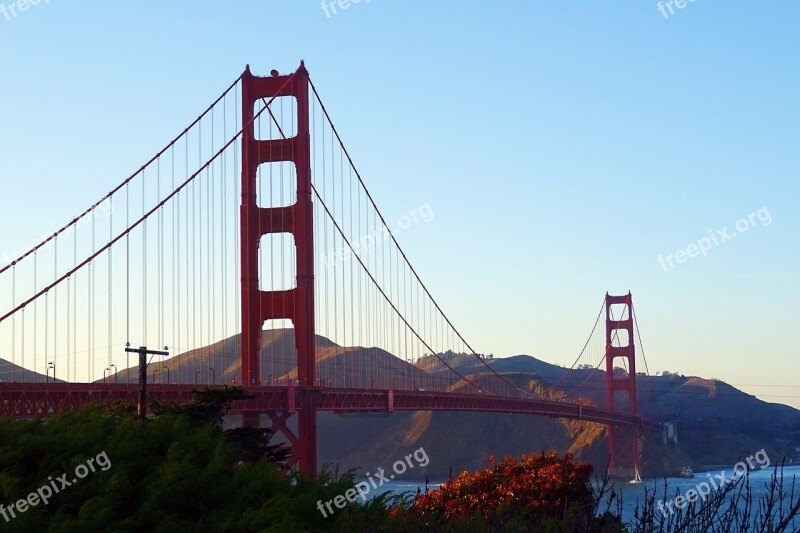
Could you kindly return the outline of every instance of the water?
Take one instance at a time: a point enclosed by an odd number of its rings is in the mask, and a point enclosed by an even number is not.
[[[632,521],[635,510],[644,499],[645,488],[650,491],[656,490],[656,505],[663,496],[663,490],[664,478],[645,478],[642,484],[630,484],[623,480],[619,480],[615,482],[614,490],[623,501],[622,510],[622,521]],[[722,473],[721,469],[712,471],[695,473],[695,478],[666,478],[668,486],[667,491],[668,498],[674,498],[676,493],[685,495],[689,489],[696,489],[699,484],[708,480],[707,474],[712,476]],[[408,492],[416,494],[417,490],[425,491],[425,480],[404,480],[393,480],[372,491],[367,497],[371,498],[387,491],[397,494]],[[750,482],[754,499],[753,510],[757,509],[759,498],[768,492],[765,486],[770,483],[773,470],[772,466],[764,469],[750,471]],[[784,470],[784,486],[789,493],[792,477],[796,479],[795,493],[800,493],[800,466],[786,466]],[[428,483],[428,488],[436,488],[445,480],[435,480]],[[733,469],[728,467],[724,472],[729,480]],[[794,528],[800,528],[800,519],[795,519]],[[617,509],[612,505],[612,511]]]
[[[418,489],[424,493],[426,485],[425,480],[404,480],[393,480],[386,482],[375,490],[373,490],[366,496],[370,499],[384,492],[391,492],[397,495],[409,492],[413,493],[412,496],[417,493]],[[430,481],[427,486],[432,489],[438,488],[443,481]],[[361,481],[357,479],[356,482]]]
[[[645,478],[642,484],[630,484],[624,481],[616,481],[614,489],[623,502],[622,509],[622,517],[625,522],[633,519],[634,510],[644,501],[645,488],[651,492],[656,491],[656,513],[660,513],[657,503],[664,498],[664,478]],[[709,475],[717,482],[715,475],[721,474],[723,470],[714,470],[706,472],[696,472],[694,478],[666,478],[667,486],[667,499],[674,499],[677,494],[685,495],[689,489],[697,490],[699,483],[708,482]],[[754,502],[752,506],[753,514],[758,507],[758,500],[768,492],[766,486],[770,484],[774,470],[772,467],[750,471],[750,484]],[[795,501],[800,490],[800,466],[786,466],[784,470],[784,487],[787,493],[791,490],[791,484],[793,475],[796,479],[795,492]],[[727,480],[732,477],[732,467],[724,469]],[[800,519],[796,519],[796,526],[800,526]],[[711,488],[711,496],[716,492]],[[665,504],[665,511],[670,512]]]

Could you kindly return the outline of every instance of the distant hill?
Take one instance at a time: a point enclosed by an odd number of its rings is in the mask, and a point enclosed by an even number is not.
[[[358,467],[368,470],[387,466],[422,445],[431,459],[427,467],[408,474],[407,479],[423,479],[425,475],[438,480],[452,472],[481,467],[488,456],[521,455],[552,449],[571,453],[603,470],[607,461],[606,427],[595,423],[496,413],[437,412],[396,412],[387,416],[322,413],[318,414],[320,463],[336,463],[343,469]],[[665,444],[660,433],[644,432],[642,436],[645,476],[671,474],[677,466],[691,466],[697,470],[710,465],[731,465],[763,448],[775,463],[783,458],[800,462],[800,411],[787,406],[765,402],[720,381],[670,374],[654,377],[638,376],[639,412],[648,419],[671,421],[677,429],[678,442]],[[428,355],[411,364],[381,349],[365,347],[342,347],[323,337],[316,336],[320,385],[333,387],[388,388],[402,384],[422,389],[433,388],[470,392],[475,388],[454,376],[436,356]],[[519,388],[558,398],[578,399],[577,390],[582,390],[581,402],[599,403],[605,394],[605,372],[592,369],[567,369],[527,355],[479,360],[470,354],[439,354],[452,368],[488,391],[499,382],[488,367]],[[240,339],[238,335],[206,347],[152,362],[148,368],[148,379],[162,382],[203,384],[241,381],[239,354]],[[285,384],[297,382],[293,329],[264,330],[261,355],[264,383]],[[121,382],[137,380],[136,368],[122,369],[109,379]],[[42,375],[13,366],[16,376],[25,375],[25,381],[45,381]],[[0,380],[11,374],[12,364],[0,359]]]
[[[351,347],[342,347],[321,336],[316,336],[316,344],[319,384],[334,387],[380,388],[385,389],[401,383],[412,383],[419,388],[429,387],[433,383],[431,375],[379,348]],[[209,346],[151,362],[148,367],[148,379],[160,382],[211,384],[241,382],[240,347],[240,336],[236,335]],[[281,385],[294,384],[298,380],[293,328],[262,331],[261,365],[264,384]],[[137,381],[138,375],[132,359],[132,367],[121,370],[109,378],[118,382]]]
[[[44,383],[47,381],[63,382],[61,379],[54,379],[52,375],[41,374],[11,363],[4,359],[0,359],[0,382],[12,383],[13,382],[38,383]]]
[[[639,413],[645,418],[673,422],[677,427],[678,445],[665,446],[659,436],[648,432],[644,434],[647,444],[644,450],[645,467],[648,474],[671,473],[676,466],[691,466],[698,470],[710,465],[731,465],[764,447],[773,461],[788,460],[800,463],[800,411],[786,405],[764,402],[721,381],[667,374],[653,377],[637,376]],[[586,369],[566,369],[526,355],[485,360],[486,364],[499,373],[515,378],[518,383],[534,376],[545,389],[552,385],[567,396],[574,397],[578,388],[589,392],[592,401],[597,404],[605,394],[605,371]],[[560,451],[570,451],[601,468],[606,460],[605,427],[594,433],[603,443],[599,446],[592,442],[579,441],[574,429],[574,421],[545,421],[566,428],[572,438],[567,445],[561,444]],[[442,354],[445,361],[462,373],[486,372],[486,367],[474,357],[466,357],[462,354]],[[527,433],[527,427],[540,426],[532,417],[509,415],[517,421],[516,433]],[[463,424],[474,425],[465,418],[484,416],[465,413],[451,413],[457,420],[446,423],[457,428]],[[433,373],[447,367],[428,358],[421,363]],[[505,437],[500,440],[499,446],[513,448]],[[484,420],[474,431],[482,432]],[[408,427],[408,434],[413,433],[414,428]],[[584,427],[592,424],[576,422]],[[433,432],[438,431],[432,422]]]

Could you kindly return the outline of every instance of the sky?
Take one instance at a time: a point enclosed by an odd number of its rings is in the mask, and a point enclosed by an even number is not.
[[[649,368],[721,379],[767,401],[800,406],[800,346],[795,338],[800,318],[800,64],[800,4],[786,0],[768,3],[695,1],[660,12],[658,2],[437,2],[377,0],[335,4],[304,0],[219,2],[120,2],[44,0],[26,9],[4,0],[0,20],[0,251],[15,251],[77,214],[144,162],[195,117],[249,64],[254,73],[292,72],[303,59],[374,198],[390,221],[426,204],[436,216],[397,236],[411,261],[444,309],[476,351],[502,356],[528,354],[568,366],[583,346],[605,293],[632,294]]]

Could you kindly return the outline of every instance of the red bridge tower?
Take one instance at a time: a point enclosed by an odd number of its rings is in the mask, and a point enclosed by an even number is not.
[[[284,423],[296,406],[290,406],[281,414],[267,413],[277,427],[290,439],[301,473],[317,473],[316,438],[316,395],[307,389],[314,387],[315,379],[313,212],[310,155],[309,110],[309,78],[303,62],[297,71],[291,75],[253,76],[248,66],[242,76],[242,194],[240,212],[241,238],[242,381],[247,386],[261,385],[260,361],[263,323],[271,319],[290,319],[294,326],[298,374],[298,437],[294,436]],[[289,233],[293,235],[296,248],[296,287],[280,291],[261,291],[259,285],[259,248],[261,236],[273,233]],[[260,165],[274,162],[291,162],[295,166],[297,186],[296,202],[288,207],[260,208],[257,201],[257,170]],[[296,135],[288,138],[263,140],[255,138],[254,109],[256,101],[263,99],[267,102],[275,97],[293,97],[296,101]],[[243,415],[243,424],[259,425],[259,413]]]
[[[631,416],[638,417],[637,404],[635,349],[633,333],[633,309],[631,292],[623,296],[613,296],[606,294],[606,409],[613,411],[628,410]],[[639,470],[638,435],[638,424],[626,429],[612,425],[608,425],[608,445],[610,457],[609,473],[618,473],[620,466],[628,466],[631,470],[630,475]],[[614,376],[614,363],[616,358],[625,358],[628,371],[626,376]],[[617,319],[613,318],[612,308],[615,304],[623,306]],[[626,397],[618,397],[617,392],[623,393]],[[620,403],[620,407],[615,407],[615,402]]]

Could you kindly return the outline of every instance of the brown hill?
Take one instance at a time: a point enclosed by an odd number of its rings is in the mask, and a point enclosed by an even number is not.
[[[52,371],[49,375],[35,372],[14,364],[4,359],[0,359],[0,383],[12,383],[16,382],[25,383],[31,383],[60,382],[64,381],[60,379],[54,379]],[[62,373],[61,369],[57,369],[56,377]]]
[[[584,422],[495,413],[434,412],[395,412],[389,416],[319,413],[320,462],[340,464],[341,468],[387,466],[422,445],[432,459],[426,469],[417,470],[419,475],[440,478],[453,470],[480,468],[488,456],[529,454],[551,449],[570,452],[602,469],[607,461],[605,426]],[[785,456],[796,461],[800,444],[800,411],[783,405],[766,403],[720,381],[668,374],[654,377],[638,376],[640,413],[650,419],[671,421],[677,429],[678,441],[665,445],[661,434],[646,432],[642,437],[645,475],[671,474],[677,466],[731,465],[763,448],[775,462]],[[388,388],[411,383],[414,388],[474,392],[474,386],[456,378],[437,357],[429,355],[412,365],[383,350],[369,347],[342,347],[321,336],[316,337],[320,385],[336,387]],[[566,369],[526,355],[480,361],[470,354],[440,353],[441,358],[471,381],[487,391],[508,387],[486,368],[486,364],[518,388],[551,396],[599,404],[604,395],[605,373],[591,369]],[[229,382],[242,378],[238,360],[239,338],[235,336],[212,345],[151,364],[148,375],[164,381],[169,373],[171,382]],[[297,381],[292,329],[263,331],[261,358],[264,383],[285,384]],[[125,380],[126,370],[118,372],[119,381]]]
[[[342,347],[321,336],[316,336],[317,372],[320,385],[334,387],[379,388],[384,389],[403,384],[412,384],[418,388],[432,387],[433,381],[426,372],[379,348],[351,347]],[[148,366],[148,379],[159,382],[213,384],[241,382],[240,347],[240,336],[236,335],[211,345],[152,362]],[[297,371],[293,329],[277,329],[262,331],[261,361],[262,383],[266,385],[284,385],[297,383]],[[110,381],[133,382],[139,378],[135,367],[131,366],[109,377]]]

